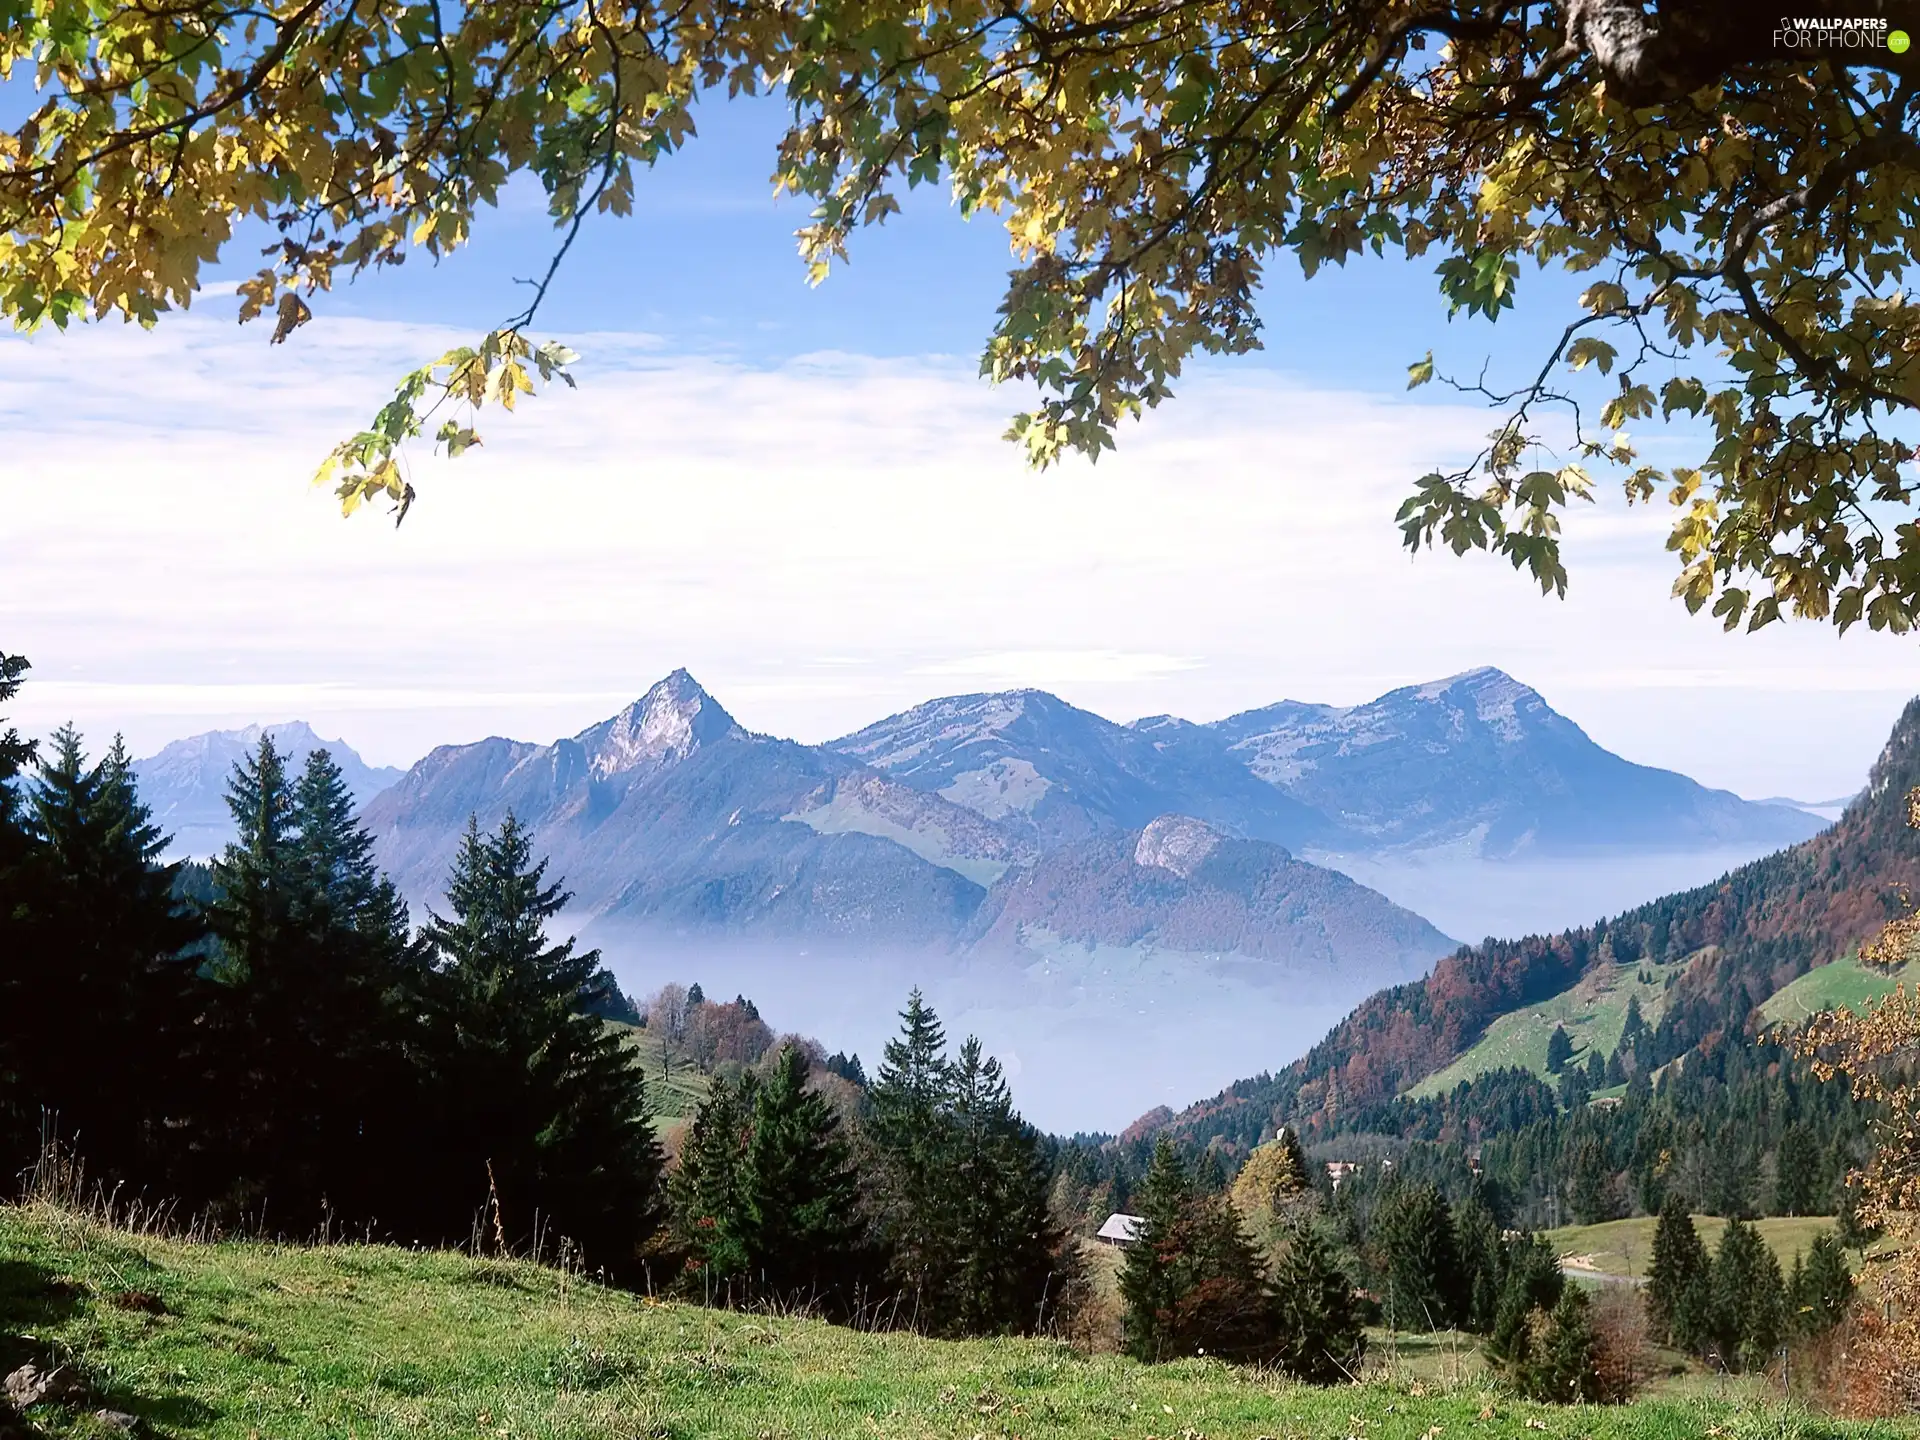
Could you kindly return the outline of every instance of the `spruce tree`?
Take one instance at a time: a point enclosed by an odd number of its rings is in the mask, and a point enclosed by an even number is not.
[[[1199,1194],[1186,1167],[1164,1136],[1157,1144],[1149,1171],[1137,1198],[1144,1223],[1129,1246],[1118,1283],[1126,1308],[1126,1343],[1130,1354],[1148,1362],[1204,1353],[1239,1360],[1271,1359],[1278,1345],[1277,1315],[1257,1253],[1241,1226],[1237,1211],[1222,1197]]]
[[[25,837],[30,849],[21,873],[24,889],[19,974],[6,999],[21,1040],[14,1046],[20,1091],[31,1104],[57,1116],[63,1140],[77,1147],[97,1178],[145,1183],[162,1181],[160,1144],[178,1067],[168,1049],[181,1041],[190,972],[178,958],[197,933],[173,898],[177,867],[160,862],[167,842],[139,801],[128,755],[118,738],[99,764],[88,766],[78,733],[63,726],[31,787]],[[73,1044],[74,1024],[84,1017],[88,1043]]]
[[[1117,1285],[1125,1306],[1125,1340],[1127,1351],[1138,1359],[1153,1361],[1173,1356],[1170,1333],[1174,1308],[1180,1296],[1180,1255],[1175,1247],[1182,1219],[1196,1198],[1186,1166],[1164,1135],[1156,1142],[1147,1174],[1131,1200],[1142,1222],[1126,1250]]]
[[[1464,1328],[1483,1335],[1490,1332],[1497,1316],[1499,1294],[1503,1272],[1504,1250],[1497,1221],[1483,1199],[1477,1193],[1471,1195],[1456,1208],[1453,1215],[1456,1244],[1461,1271],[1465,1279],[1463,1290],[1466,1305],[1460,1319]]]
[[[433,916],[425,933],[440,957],[445,1025],[451,1042],[443,1073],[448,1113],[442,1153],[451,1187],[474,1206],[495,1187],[499,1222],[510,1243],[526,1245],[540,1225],[583,1246],[587,1260],[618,1275],[632,1273],[640,1244],[656,1229],[662,1157],[654,1136],[641,1069],[617,1031],[579,1010],[583,990],[599,966],[598,952],[575,952],[572,940],[549,945],[544,928],[569,899],[561,884],[545,881],[546,861],[534,862],[526,830],[510,814],[495,835],[483,838],[471,819],[448,882],[448,917]]]
[[[1313,1384],[1337,1384],[1356,1375],[1366,1342],[1352,1282],[1336,1263],[1326,1242],[1310,1223],[1295,1224],[1281,1254],[1273,1276],[1277,1360],[1282,1369],[1296,1378]]]
[[[1563,1026],[1556,1025],[1549,1038],[1546,1059],[1546,1068],[1549,1074],[1560,1074],[1566,1067],[1573,1054],[1573,1045]]]
[[[752,1136],[757,1082],[750,1071],[734,1082],[717,1079],[693,1119],[668,1186],[674,1249],[687,1260],[678,1282],[681,1290],[691,1296],[710,1300],[726,1295],[730,1282],[749,1273],[751,1236],[745,1201],[747,1148]]]
[[[1776,1258],[1752,1224],[1731,1218],[1715,1252],[1711,1277],[1712,1306],[1707,1335],[1727,1368],[1734,1370],[1764,1368],[1782,1337],[1784,1316],[1784,1286]]]
[[[1793,1280],[1789,1288],[1789,1301],[1794,1326],[1803,1336],[1816,1337],[1825,1334],[1843,1319],[1853,1299],[1854,1285],[1842,1245],[1834,1232],[1826,1231],[1815,1237],[1804,1260],[1797,1255]]]
[[[1652,1257],[1645,1292],[1650,1327],[1656,1339],[1683,1350],[1696,1351],[1706,1343],[1711,1263],[1684,1201],[1677,1193],[1669,1193],[1662,1207],[1655,1228]]]
[[[1819,1160],[1811,1130],[1803,1123],[1797,1121],[1785,1127],[1775,1152],[1775,1181],[1771,1210],[1775,1215],[1798,1216],[1816,1212],[1819,1171]]]
[[[1372,1223],[1382,1274],[1384,1319],[1395,1330],[1426,1332],[1448,1328],[1460,1318],[1468,1300],[1469,1277],[1462,1274],[1449,1207],[1433,1185],[1397,1185],[1382,1201]]]
[[[968,1334],[1024,1333],[1039,1325],[1049,1296],[1057,1296],[1070,1275],[1070,1245],[1050,1214],[1051,1176],[1039,1135],[1016,1114],[999,1062],[984,1055],[978,1038],[967,1038],[951,1071],[954,1178],[957,1198],[954,1243],[958,1261],[949,1305],[955,1330]]]
[[[228,796],[238,835],[213,868],[214,897],[206,912],[218,943],[213,974],[220,980],[208,1070],[220,1079],[201,1104],[224,1121],[210,1127],[226,1143],[208,1146],[209,1158],[225,1158],[240,1188],[228,1198],[303,1228],[336,1217],[355,1226],[376,1218],[406,1235],[443,1233],[452,1216],[438,1199],[420,1135],[439,1130],[439,1114],[430,1103],[421,1016],[429,983],[427,952],[410,937],[405,905],[372,865],[372,838],[358,824],[344,778],[326,751],[313,752],[295,781],[267,735],[256,751],[236,769]],[[211,1167],[205,1185],[219,1183]]]
[[[802,1299],[834,1308],[849,1295],[856,1277],[860,1237],[855,1215],[858,1182],[837,1115],[818,1093],[806,1088],[811,1068],[805,1050],[789,1043],[779,1054],[771,1075],[753,1097],[752,1133],[743,1158],[742,1210],[750,1277],[763,1295],[780,1300]]]
[[[38,1131],[38,1110],[24,1088],[21,1074],[36,1034],[27,1026],[28,988],[35,983],[36,959],[28,934],[27,883],[23,870],[29,845],[22,820],[22,798],[16,782],[21,770],[32,761],[35,747],[11,727],[0,731],[0,1161],[14,1174],[28,1162]],[[0,652],[0,706],[14,699],[29,665],[25,658]]]
[[[888,1042],[870,1092],[866,1133],[875,1153],[878,1186],[871,1199],[876,1229],[895,1283],[908,1298],[902,1313],[914,1316],[937,1313],[955,1267],[952,1134],[947,1115],[953,1081],[945,1055],[945,1034],[936,1015],[917,988],[910,993],[899,1036]]]

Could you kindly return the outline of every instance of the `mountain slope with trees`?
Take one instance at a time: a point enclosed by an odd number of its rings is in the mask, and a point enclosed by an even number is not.
[[[1904,710],[1871,772],[1868,785],[1833,828],[1803,843],[1734,871],[1717,883],[1653,901],[1596,926],[1468,947],[1441,961],[1428,978],[1374,994],[1300,1060],[1281,1072],[1245,1080],[1180,1114],[1173,1126],[1183,1135],[1255,1134],[1278,1123],[1297,1123],[1310,1134],[1332,1132],[1346,1116],[1378,1107],[1460,1055],[1499,1017],[1568,990],[1596,966],[1654,964],[1676,969],[1650,1049],[1654,1064],[1664,1064],[1721,1034],[1739,1035],[1755,1008],[1786,984],[1869,940],[1900,911],[1902,887],[1920,887],[1920,837],[1906,827],[1905,794],[1920,782],[1920,700]]]

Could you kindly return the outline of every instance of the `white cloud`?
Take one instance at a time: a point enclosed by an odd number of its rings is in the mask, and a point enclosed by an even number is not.
[[[1117,718],[1169,711],[1203,720],[1286,697],[1352,703],[1391,687],[1489,663],[1521,676],[1621,753],[1751,793],[1833,794],[1856,784],[1903,699],[1920,689],[1920,660],[1911,643],[1802,627],[1729,638],[1669,600],[1664,515],[1606,500],[1570,521],[1571,599],[1545,601],[1501,562],[1404,553],[1391,517],[1414,475],[1476,446],[1488,422],[1478,409],[1334,392],[1248,368],[1198,373],[1101,463],[1032,473],[1000,435],[1019,397],[983,386],[969,361],[818,355],[769,369],[670,351],[654,336],[579,336],[581,386],[485,421],[486,448],[455,464],[414,457],[421,502],[400,531],[376,516],[345,522],[306,479],[331,442],[365,422],[403,370],[466,336],[415,326],[323,318],[280,348],[199,310],[148,333],[116,327],[0,343],[0,642],[37,663],[17,713],[38,730],[73,715],[89,729],[124,728],[138,750],[199,727],[302,715],[385,763],[492,732],[543,739],[587,725],[676,665],[685,664],[752,728],[817,740],[943,690],[1037,684]]]

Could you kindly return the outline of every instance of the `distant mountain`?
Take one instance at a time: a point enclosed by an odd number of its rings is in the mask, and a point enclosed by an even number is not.
[[[993,889],[974,922],[977,945],[1015,947],[1033,933],[1086,946],[1130,947],[1140,945],[1261,962],[1292,981],[1309,978],[1347,990],[1359,975],[1419,975],[1455,944],[1426,921],[1334,871],[1299,861],[1277,845],[1232,837],[1189,816],[1159,816],[1138,832],[1103,834],[1056,848]]]
[[[1105,1126],[1264,1064],[1284,1063],[1368,993],[1418,976],[1488,915],[1517,899],[1585,914],[1594,884],[1632,902],[1730,851],[1739,861],[1814,833],[1820,820],[1793,806],[1757,805],[1609,754],[1522,684],[1487,669],[1344,708],[1288,702],[1203,725],[1164,715],[1120,725],[1036,690],[936,699],[820,747],[750,733],[681,669],[611,718],[547,745],[500,738],[436,749],[397,779],[332,745],[364,803],[378,858],[416,907],[437,904],[469,817],[487,829],[514,812],[575,898],[568,918],[638,992],[675,977],[751,992],[835,1043],[870,1048],[908,985],[925,985],[954,1029],[999,1045],[1038,1115]],[[201,776],[203,826],[226,825],[218,796],[253,731],[172,745],[141,776],[164,821],[180,828],[191,774]],[[1588,890],[1540,877],[1526,866],[1566,866]],[[296,752],[312,733],[280,726]]]
[[[1279,1123],[1295,1124],[1310,1135],[1385,1103],[1467,1051],[1495,1020],[1616,971],[1667,976],[1649,1013],[1660,1063],[1749,1025],[1762,1002],[1812,969],[1844,957],[1903,909],[1904,896],[1920,890],[1920,835],[1906,825],[1905,796],[1920,783],[1920,705],[1919,698],[1905,708],[1860,795],[1850,802],[1837,825],[1796,846],[1734,870],[1716,882],[1641,905],[1599,925],[1470,947],[1440,962],[1426,979],[1372,995],[1302,1058],[1278,1071],[1244,1080],[1166,1122],[1194,1138],[1220,1137],[1244,1141]]]
[[[1749,802],[1668,771],[1633,764],[1603,749],[1531,689],[1495,669],[1480,669],[1347,708],[1288,701],[1202,725],[1162,714],[1120,726],[1032,689],[932,700],[835,741],[828,747],[909,785],[973,810],[1043,849],[1098,834],[1130,832],[1166,812],[1200,817],[1232,834],[1286,845],[1302,858],[1340,871],[1455,933],[1472,936],[1555,928],[1604,914],[1806,838],[1831,819],[1792,805]]]
[[[1036,689],[935,699],[833,742],[827,748],[911,786],[968,808],[1043,848],[1107,832],[1137,830],[1159,815],[1175,811],[1206,820],[1238,834],[1291,846],[1336,840],[1338,831],[1315,809],[1261,781],[1210,738],[1210,729],[1165,717],[1153,724],[1121,726]]]
[[[216,854],[235,834],[224,799],[235,764],[257,750],[262,734],[272,737],[276,748],[296,770],[313,750],[326,749],[340,768],[356,803],[364,808],[376,795],[399,779],[403,772],[397,768],[368,766],[344,741],[322,739],[303,720],[204,733],[172,742],[156,754],[133,763],[141,796],[151,809],[158,825],[173,838],[173,854],[204,857]]]
[[[1345,834],[1347,847],[1368,852],[1456,848],[1494,859],[1527,854],[1575,855],[1611,849],[1704,849],[1732,844],[1785,845],[1809,837],[1821,822],[1791,804],[1749,802],[1727,791],[1711,790],[1677,773],[1634,764],[1596,745],[1577,724],[1554,711],[1537,692],[1496,669],[1482,668],[1429,684],[1398,689],[1364,705],[1343,708],[1288,702],[1236,715],[1205,728],[1256,776],[1324,814]]]
[[[470,814],[489,829],[511,811],[533,830],[537,846],[568,885],[581,915],[668,934],[776,938],[854,938],[875,944],[944,945],[965,925],[985,894],[983,882],[1025,851],[971,813],[888,782],[829,752],[745,731],[681,669],[613,718],[548,746],[498,739],[435,749],[365,812],[380,862],[412,898],[436,900]]]

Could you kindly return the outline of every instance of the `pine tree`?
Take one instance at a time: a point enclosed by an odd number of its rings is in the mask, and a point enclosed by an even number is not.
[[[1711,1281],[1712,1306],[1708,1334],[1724,1365],[1733,1370],[1764,1368],[1783,1335],[1784,1287],[1776,1257],[1751,1224],[1737,1218],[1729,1220],[1713,1258]]]
[[[1825,1334],[1843,1319],[1853,1299],[1854,1285],[1841,1243],[1833,1232],[1827,1230],[1815,1238],[1804,1260],[1797,1255],[1793,1277],[1788,1291],[1794,1326],[1803,1336],[1816,1337]]]
[[[1372,1221],[1383,1271],[1383,1306],[1386,1323],[1395,1330],[1427,1332],[1447,1328],[1460,1319],[1467,1304],[1470,1279],[1461,1272],[1450,1211],[1434,1185],[1397,1186],[1381,1203]]]
[[[1365,1337],[1351,1279],[1337,1266],[1323,1237],[1308,1223],[1295,1224],[1276,1267],[1273,1279],[1278,1364],[1290,1375],[1313,1384],[1335,1384],[1354,1377],[1364,1352]]]
[[[792,1043],[782,1048],[768,1080],[758,1088],[753,1101],[752,1132],[743,1161],[743,1210],[750,1276],[765,1297],[829,1304],[849,1293],[856,1276],[860,1238],[854,1212],[858,1183],[838,1117],[819,1094],[806,1088],[811,1066],[804,1050]]]
[[[1646,1291],[1649,1324],[1656,1338],[1683,1350],[1695,1351],[1705,1344],[1711,1264],[1684,1201],[1678,1194],[1668,1194],[1656,1224]]]
[[[1573,1054],[1573,1045],[1563,1026],[1556,1025],[1549,1038],[1546,1060],[1546,1068],[1549,1074],[1560,1074],[1566,1067]]]
[[[617,1032],[579,1010],[580,996],[599,965],[598,952],[575,952],[572,940],[549,946],[543,927],[569,900],[561,884],[545,882],[546,862],[533,862],[528,832],[510,814],[494,836],[483,838],[471,819],[448,882],[448,918],[434,915],[425,933],[441,957],[445,1014],[452,1042],[443,1073],[450,1111],[443,1153],[452,1186],[473,1201],[487,1194],[489,1171],[498,1195],[498,1217],[511,1242],[530,1242],[537,1223],[582,1245],[586,1258],[616,1274],[631,1273],[639,1247],[656,1227],[662,1158],[653,1132],[642,1072]]]

